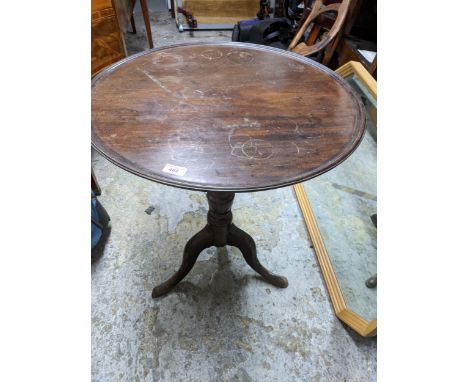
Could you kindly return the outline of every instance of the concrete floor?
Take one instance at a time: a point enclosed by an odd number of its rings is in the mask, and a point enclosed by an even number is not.
[[[181,190],[153,183],[125,172],[93,152],[93,166],[103,191],[99,199],[112,217],[112,230],[102,255],[92,261],[92,381],[372,381],[376,381],[376,339],[363,339],[343,326],[335,316],[298,207],[292,188],[247,194],[237,194],[233,205],[234,222],[255,238],[260,260],[273,271],[288,277],[290,284],[287,289],[278,289],[267,284],[247,266],[236,248],[208,249],[200,257],[192,272],[167,296],[155,300],[151,298],[152,287],[165,280],[178,268],[185,243],[206,222],[207,202],[203,193]],[[200,32],[179,34],[167,12],[156,12],[153,34],[156,47],[183,40],[230,39],[230,32]],[[136,16],[138,35],[127,35],[128,52],[136,53],[146,46],[143,20]]]

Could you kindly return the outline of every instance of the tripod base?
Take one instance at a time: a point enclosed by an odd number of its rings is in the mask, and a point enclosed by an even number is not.
[[[169,279],[153,289],[152,296],[154,298],[161,296],[167,293],[188,274],[193,267],[199,255],[203,250],[212,246],[221,247],[228,245],[238,247],[248,265],[263,277],[267,281],[273,285],[278,287],[285,288],[288,286],[288,280],[284,277],[272,273],[263,266],[257,258],[255,242],[252,237],[232,223],[232,215],[231,208],[235,194],[231,192],[208,192],[207,195],[209,205],[209,209],[207,218],[208,222],[206,226],[189,240],[184,249],[182,263],[178,271]]]

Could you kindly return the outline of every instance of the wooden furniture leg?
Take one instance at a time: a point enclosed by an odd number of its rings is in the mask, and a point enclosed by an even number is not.
[[[94,193],[97,196],[101,195],[101,189],[97,181],[96,177],[92,168],[91,169],[91,189]]]
[[[182,263],[178,271],[169,279],[152,290],[152,297],[155,298],[161,296],[167,293],[187,275],[194,266],[199,255],[203,250],[212,246],[212,232],[206,227],[205,227],[188,241],[184,249],[184,251]]]
[[[151,30],[149,15],[148,11],[147,2],[146,0],[140,0],[146,30],[149,47],[151,49],[153,49],[153,42]]]
[[[325,49],[325,53],[323,58],[320,62],[327,67],[329,63],[332,58],[337,46],[340,41],[342,36],[342,32],[339,32],[334,41]]]
[[[230,225],[228,236],[228,245],[235,246],[240,250],[245,260],[251,268],[252,268],[264,278],[273,285],[278,287],[285,288],[288,286],[288,281],[286,277],[280,276],[272,273],[261,264],[257,256],[255,243],[252,237],[242,230],[233,224]]]
[[[345,20],[345,24],[344,26],[334,39],[334,41],[326,48],[324,56],[321,62],[323,65],[328,66],[339,43],[341,39],[344,34],[349,34],[357,16],[360,6],[361,8],[362,0],[350,0],[349,10]]]
[[[171,14],[171,16],[174,20],[175,16],[175,12],[176,12],[173,1],[171,1],[171,10],[170,8]]]
[[[132,32],[130,33],[135,34],[136,34],[136,28],[133,14],[132,14],[130,19],[132,28]]]
[[[136,1],[137,0],[131,0],[131,11],[130,20],[132,28],[132,33],[135,34],[136,34],[136,28],[134,18],[134,9]]]
[[[188,274],[193,267],[201,251],[212,246],[221,247],[229,245],[238,247],[247,263],[267,281],[273,285],[278,287],[285,288],[288,286],[288,280],[284,277],[272,273],[261,264],[256,254],[256,247],[252,237],[232,223],[232,215],[231,208],[235,194],[232,192],[207,192],[209,207],[207,218],[208,223],[205,227],[188,241],[185,247],[181,266],[177,272],[168,280],[153,289],[152,296],[154,298],[161,296],[167,293]]]

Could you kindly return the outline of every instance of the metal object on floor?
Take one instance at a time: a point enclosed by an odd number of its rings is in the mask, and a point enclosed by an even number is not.
[[[371,214],[371,220],[375,227],[377,228],[377,214],[373,214],[372,216]]]
[[[366,280],[366,283],[365,283],[367,287],[372,289],[377,287],[377,275],[375,275]]]
[[[191,12],[181,7],[178,7],[177,9],[177,13],[181,13],[186,18],[188,26],[191,28],[189,29],[197,29],[198,23],[196,19]]]

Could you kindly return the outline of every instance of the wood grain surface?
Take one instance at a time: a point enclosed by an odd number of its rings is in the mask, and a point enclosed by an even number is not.
[[[92,0],[91,5],[91,75],[95,74],[107,66],[126,57],[126,51],[124,41],[122,37],[116,13],[111,0]]]
[[[121,61],[104,70],[92,82],[92,143],[94,148],[111,161],[126,170],[151,180],[178,187],[197,190],[245,192],[276,188],[304,181],[327,171],[340,163],[353,152],[361,140],[365,129],[365,117],[362,104],[355,93],[344,80],[322,65],[293,53],[257,45],[219,42],[174,45],[144,52]],[[162,170],[168,165],[183,168],[176,174]]]

